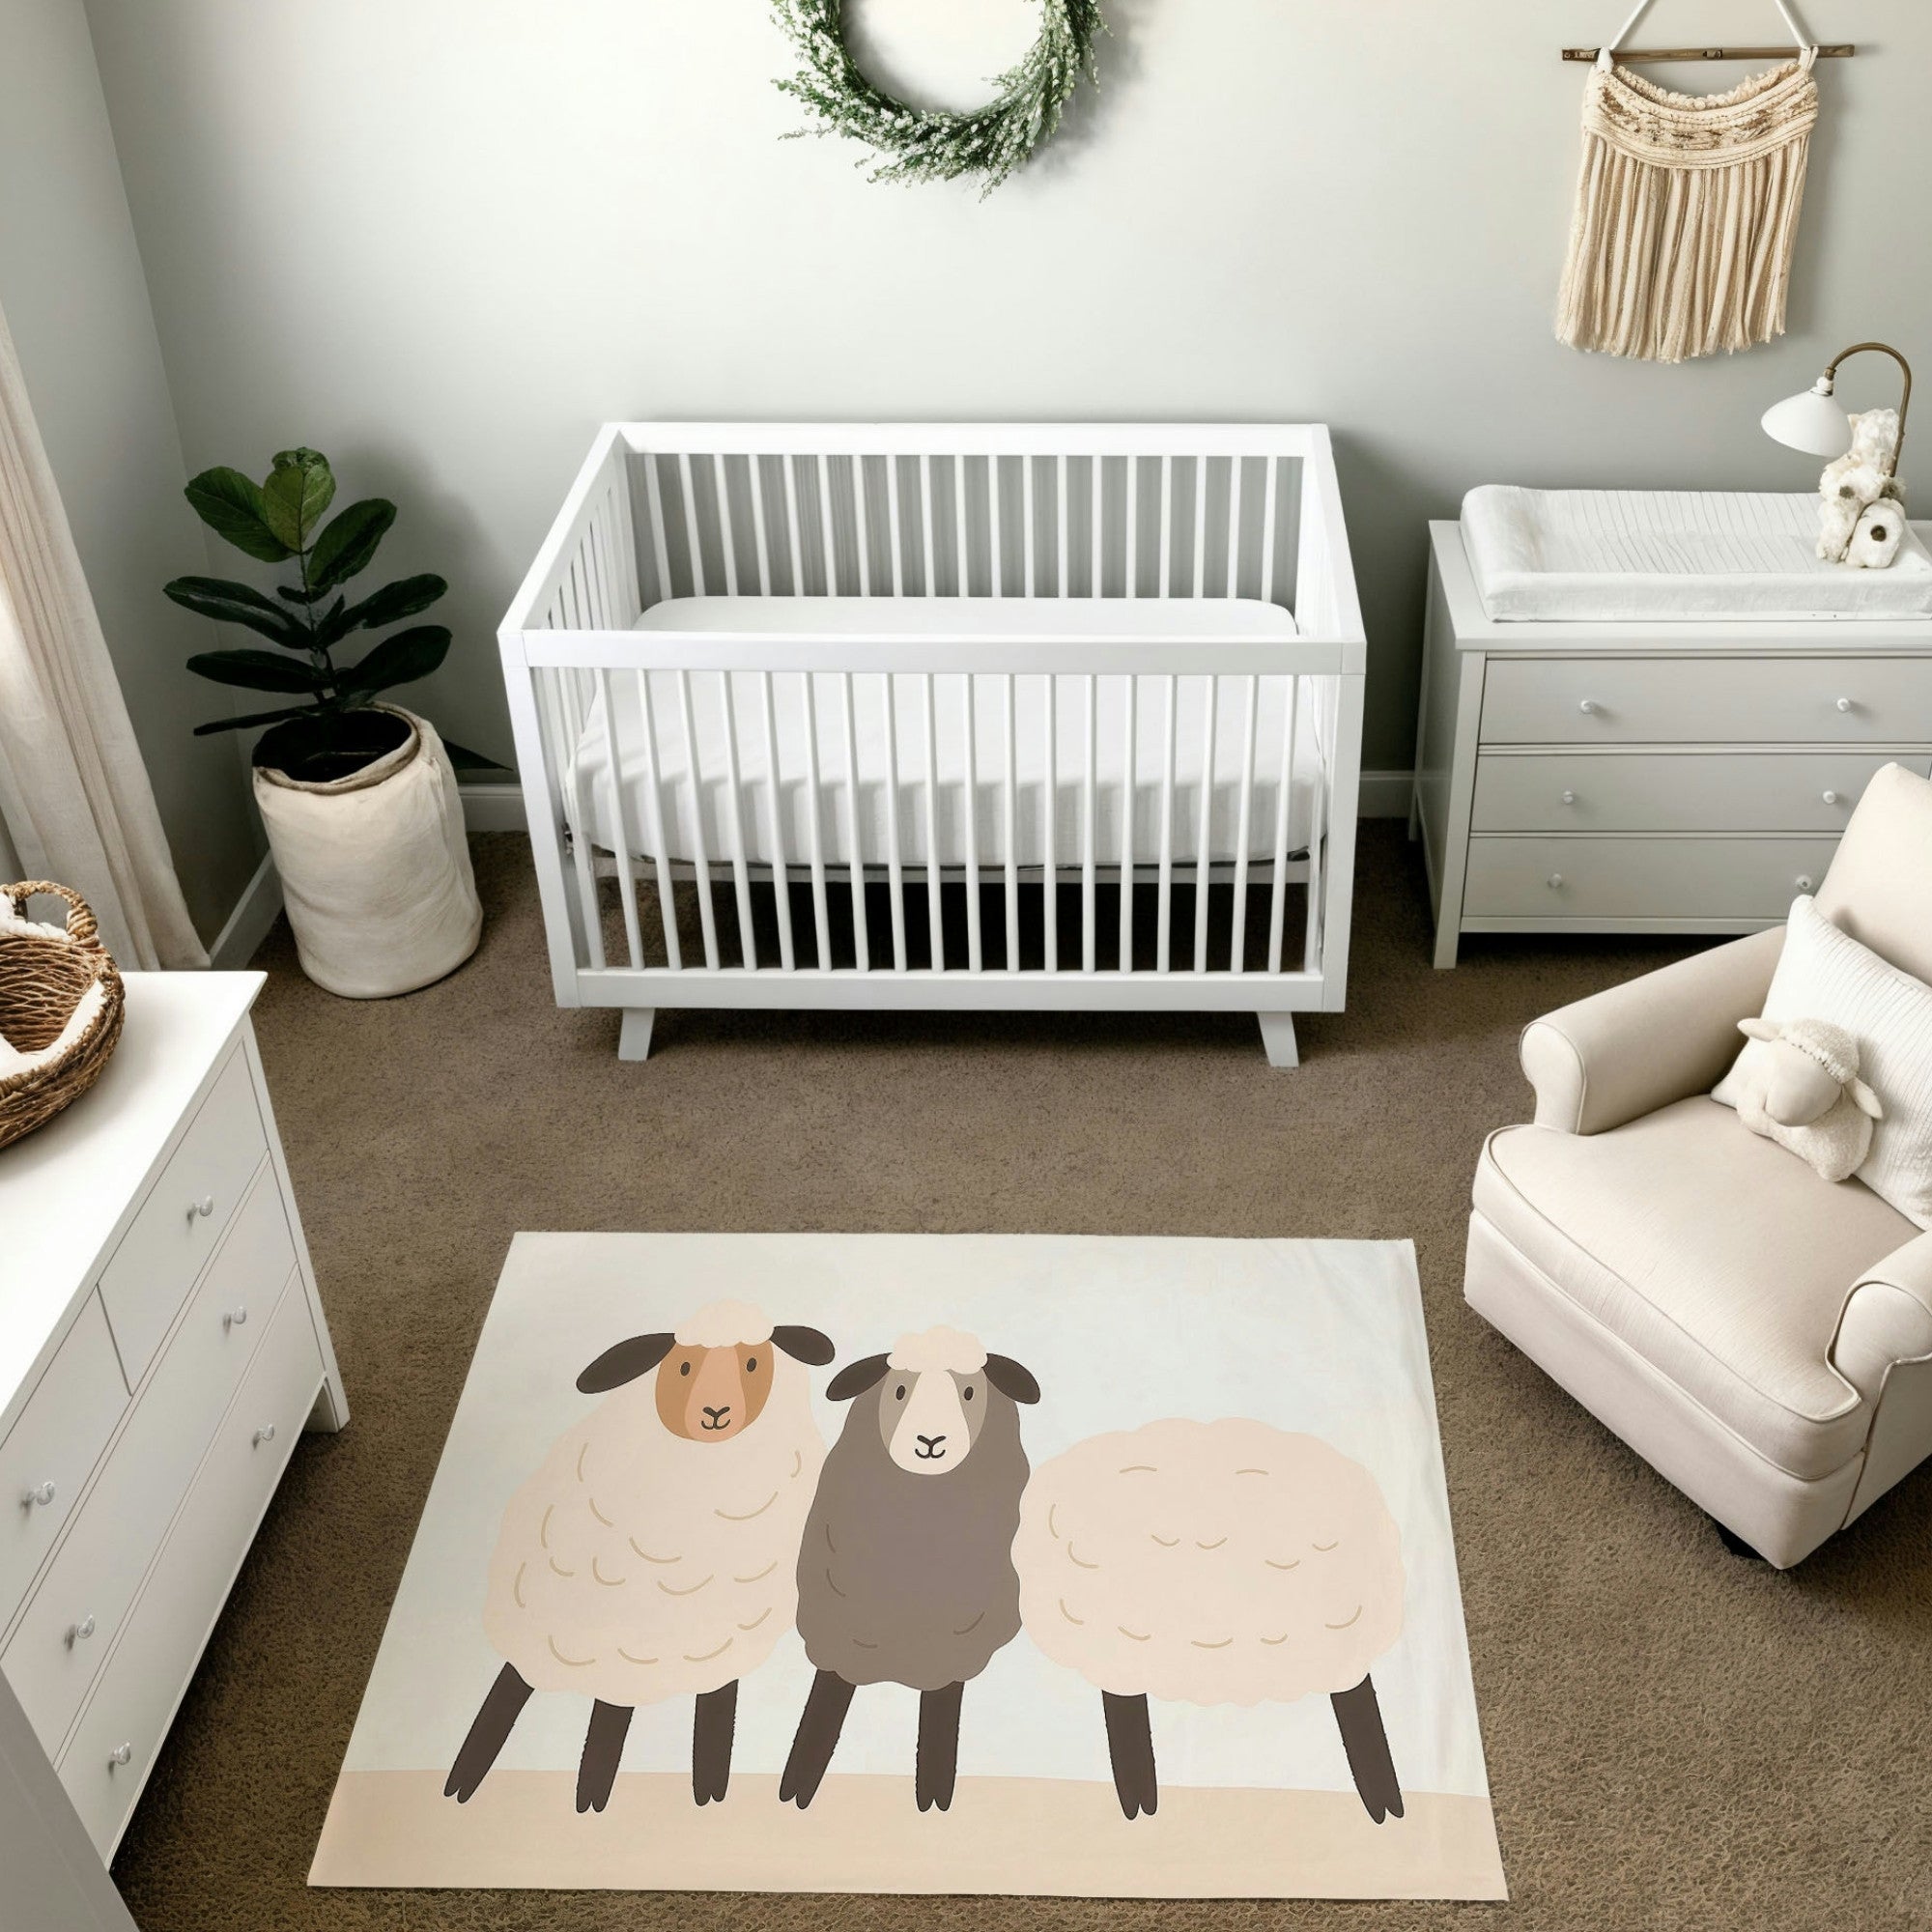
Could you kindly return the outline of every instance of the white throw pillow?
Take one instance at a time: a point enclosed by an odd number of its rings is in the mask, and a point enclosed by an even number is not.
[[[1861,1077],[1875,1090],[1884,1111],[1857,1178],[1921,1229],[1932,1229],[1932,986],[1896,968],[1819,914],[1810,896],[1801,896],[1792,903],[1782,954],[1766,1000],[1763,1016],[1773,1020],[1818,1019],[1845,1028],[1859,1039]],[[1757,1041],[1748,1041],[1711,1097],[1734,1107],[1739,1069],[1747,1057],[1767,1050]]]

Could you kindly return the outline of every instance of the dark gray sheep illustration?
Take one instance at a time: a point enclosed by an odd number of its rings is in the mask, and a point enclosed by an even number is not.
[[[1019,1583],[1010,1553],[1029,1470],[1016,1405],[1038,1402],[1039,1388],[1028,1370],[953,1329],[939,1327],[895,1342],[892,1352],[854,1362],[832,1380],[827,1396],[853,1404],[840,1435],[826,1459],[799,1550],[797,1628],[816,1673],[780,1784],[780,1800],[809,1806],[830,1764],[857,1686],[891,1682],[921,1691],[914,1794],[920,1810],[948,1808],[953,1796],[963,1689],[1020,1630]]]

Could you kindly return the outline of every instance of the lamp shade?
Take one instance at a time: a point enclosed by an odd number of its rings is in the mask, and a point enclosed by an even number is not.
[[[1848,414],[1835,401],[1829,379],[1822,379],[1815,387],[1776,403],[1765,412],[1760,421],[1765,434],[1783,444],[1829,460],[1844,454],[1851,445],[1851,429]]]

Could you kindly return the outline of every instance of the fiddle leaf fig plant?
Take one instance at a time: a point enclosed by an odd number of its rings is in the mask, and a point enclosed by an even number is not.
[[[270,725],[253,752],[254,762],[312,782],[346,777],[405,741],[410,728],[401,719],[370,702],[382,692],[424,678],[444,662],[452,636],[442,624],[415,624],[379,639],[355,664],[339,665],[334,652],[356,633],[380,631],[420,613],[446,594],[446,580],[430,573],[397,580],[352,602],[345,586],[368,568],[398,513],[392,501],[374,497],[355,501],[326,521],[337,485],[327,457],[300,446],[275,455],[269,476],[259,485],[234,468],[213,468],[191,479],[185,497],[205,525],[246,555],[269,564],[295,563],[298,582],[277,587],[273,598],[240,582],[198,576],[180,577],[163,586],[171,601],[216,622],[242,626],[277,646],[232,648],[195,654],[186,668],[216,683],[300,699],[268,710],[214,719],[197,726],[195,735]],[[496,761],[444,739],[445,749],[457,770],[494,769]]]

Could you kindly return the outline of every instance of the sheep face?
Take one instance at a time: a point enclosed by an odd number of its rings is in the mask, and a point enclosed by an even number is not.
[[[582,1373],[577,1385],[582,1392],[596,1393],[618,1387],[655,1369],[655,1406],[662,1425],[672,1435],[700,1445],[736,1439],[757,1420],[772,1391],[775,1350],[781,1350],[802,1362],[819,1366],[832,1358],[832,1345],[818,1330],[793,1325],[771,1328],[766,1341],[707,1346],[662,1333],[631,1338],[608,1350]]]
[[[851,1365],[836,1378],[827,1393],[834,1400],[848,1400],[876,1388],[876,1429],[889,1460],[898,1468],[917,1476],[944,1476],[963,1466],[982,1434],[994,1392],[1025,1405],[1038,1401],[1038,1386],[1025,1367],[1004,1356],[987,1354],[971,1337],[936,1328],[922,1336],[902,1338],[890,1355],[876,1355]]]

